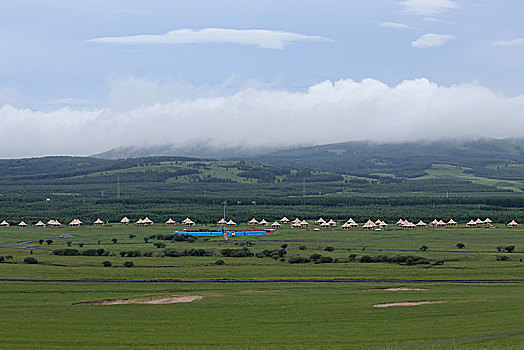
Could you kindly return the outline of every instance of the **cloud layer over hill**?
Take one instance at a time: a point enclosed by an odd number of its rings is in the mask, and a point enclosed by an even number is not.
[[[524,95],[513,97],[502,96],[478,84],[464,84],[449,86],[440,86],[425,79],[407,80],[395,86],[389,86],[377,80],[367,79],[360,82],[347,79],[334,82],[324,81],[310,87],[305,91],[291,91],[270,89],[248,88],[220,96],[180,99],[172,97],[156,103],[136,104],[127,108],[106,107],[93,109],[63,108],[49,112],[31,110],[6,104],[0,107],[0,126],[2,133],[0,140],[0,157],[18,157],[62,154],[83,155],[95,153],[123,145],[147,145],[164,144],[187,145],[193,143],[221,147],[248,146],[253,147],[269,145],[273,147],[320,144],[356,140],[398,141],[478,136],[495,137],[524,136]]]

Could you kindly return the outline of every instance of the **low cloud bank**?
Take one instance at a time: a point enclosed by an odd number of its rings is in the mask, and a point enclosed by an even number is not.
[[[146,146],[164,144],[171,144],[183,146],[206,144],[217,147],[286,147],[296,145],[333,143],[354,140],[371,140],[387,142],[478,136],[491,137],[524,136],[524,95],[506,98],[478,84],[464,84],[449,86],[440,86],[425,79],[407,80],[395,86],[389,86],[380,81],[369,79],[358,82],[348,79],[335,82],[323,81],[301,92],[247,88],[226,96],[176,100],[137,107],[127,110],[117,110],[109,108],[85,109],[62,108],[51,112],[34,111],[6,104],[0,107],[0,158],[65,154],[76,155],[87,155],[124,145]]]

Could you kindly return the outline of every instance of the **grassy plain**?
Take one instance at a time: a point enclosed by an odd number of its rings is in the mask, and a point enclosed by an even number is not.
[[[0,349],[97,348],[150,348],[171,349],[184,348],[355,349],[399,345],[422,341],[438,348],[441,341],[459,337],[469,337],[470,343],[453,347],[468,349],[520,349],[524,339],[524,333],[480,342],[473,341],[477,335],[524,327],[524,282],[474,283],[236,283],[109,283],[11,282],[1,281]],[[162,249],[153,246],[159,240],[151,239],[146,244],[143,238],[153,234],[167,234],[178,228],[161,225],[145,228],[114,225],[103,227],[44,229],[12,227],[0,230],[0,256],[12,255],[12,259],[0,264],[0,278],[206,279],[211,278],[242,279],[377,278],[430,279],[514,279],[523,277],[524,229],[433,229],[406,231],[393,229],[378,232],[350,231],[335,229],[323,231],[281,229],[276,235],[246,238],[255,245],[247,247],[254,253],[288,244],[286,259],[294,255],[309,256],[316,253],[345,261],[350,254],[356,254],[355,262],[291,264],[270,258],[221,258],[219,250],[225,248],[240,248],[239,241],[226,243],[222,239],[198,240],[193,243],[161,241],[170,249],[202,248],[212,250],[215,255],[210,257],[161,257]],[[79,302],[170,295],[200,295],[205,298],[190,303],[157,305],[72,305]],[[359,263],[362,255],[417,255],[434,262],[444,261],[443,265],[405,265],[390,263]],[[55,256],[49,250],[67,247],[68,240],[75,249],[101,248],[111,252],[109,256]],[[373,308],[378,303],[441,300],[447,303],[409,307]],[[56,238],[68,234],[73,237],[57,239],[51,245],[34,243],[33,252],[7,245],[23,241]],[[123,250],[153,251],[155,257],[122,257],[117,253]],[[428,289],[421,291],[385,291],[377,288],[401,286]],[[496,246],[516,245],[516,253],[498,253]],[[36,257],[40,263],[36,265],[23,264],[24,257]],[[102,267],[103,260],[111,260],[113,267]],[[122,267],[124,260],[136,264],[131,268]],[[509,256],[508,261],[496,261],[499,255]],[[225,265],[214,265],[217,259],[225,260]],[[457,249],[456,243],[464,243],[467,248]],[[423,244],[429,248],[425,251],[418,251]],[[331,252],[323,250],[328,246],[336,249]]]

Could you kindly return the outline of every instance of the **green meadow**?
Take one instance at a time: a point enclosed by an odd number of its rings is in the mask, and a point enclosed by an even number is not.
[[[157,239],[159,235],[168,235],[182,226],[135,227],[113,224],[100,227],[24,229],[13,227],[0,229],[0,256],[8,257],[0,266],[0,279],[56,279],[189,280],[222,279],[258,280],[337,279],[363,279],[368,281],[350,283],[308,282],[185,283],[181,282],[44,282],[0,281],[1,314],[0,321],[0,349],[106,348],[169,349],[187,348],[226,349],[354,349],[403,348],[520,349],[524,340],[524,283],[519,281],[481,282],[372,282],[373,279],[446,279],[522,279],[524,275],[524,229],[507,229],[503,224],[496,224],[497,228],[471,229],[462,228],[402,230],[392,226],[383,231],[343,230],[336,228],[320,231],[282,228],[274,235],[254,237],[234,237],[228,242],[218,238],[197,238],[194,242]],[[78,303],[128,299],[149,299],[175,296],[199,296],[203,299],[185,303],[157,304],[74,305]],[[102,256],[55,256],[52,251],[67,248],[82,252],[89,249],[103,249]],[[365,255],[372,259],[410,256],[423,263],[362,262]],[[166,256],[165,251],[186,251],[204,249],[210,256]],[[248,250],[255,255],[247,257],[222,256],[222,249]],[[308,258],[315,254],[328,258],[325,262],[289,263],[298,256]],[[378,304],[425,301],[440,303],[412,306],[373,307]],[[262,251],[278,251],[284,248],[285,252],[281,257],[256,257]],[[148,256],[120,256],[122,251],[149,252]],[[37,258],[38,264],[23,263],[27,257]],[[133,261],[133,267],[123,267],[125,261]],[[507,246],[515,246],[512,253],[503,250]],[[102,261],[111,261],[111,267],[104,267]],[[416,290],[385,290],[400,287]],[[45,240],[56,238],[49,245]],[[32,240],[37,242],[15,244]]]

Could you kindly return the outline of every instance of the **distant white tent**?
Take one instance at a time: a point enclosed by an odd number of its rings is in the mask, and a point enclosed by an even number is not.
[[[170,226],[176,225],[176,222],[171,218],[170,218],[164,223]]]
[[[276,220],[271,226],[273,228],[279,228],[281,227],[280,222],[279,224]]]
[[[22,221],[17,225],[22,228],[28,227],[27,226],[27,224],[23,221]]]
[[[330,226],[331,227],[336,227],[336,222],[334,220],[330,219],[328,222],[328,223]]]
[[[421,220],[416,224],[417,229],[418,228],[426,228],[427,226],[427,224]]]
[[[264,219],[262,219],[259,223],[260,226],[267,226],[269,225],[267,221]]]
[[[123,225],[128,225],[130,222],[130,220],[126,217],[125,217],[119,222]]]
[[[258,221],[254,218],[252,218],[249,222],[248,220],[248,225],[251,226],[253,226],[258,225]]]
[[[9,223],[7,221],[3,220],[0,224],[0,227],[9,227]]]
[[[302,220],[300,224],[302,228],[306,228],[309,227],[309,223],[305,220]]]
[[[515,228],[519,226],[519,224],[514,220],[511,221],[511,222],[506,225],[511,228]]]
[[[290,220],[286,217],[285,216],[279,221],[283,224],[288,224]]]
[[[39,221],[34,225],[39,228],[43,228],[46,227],[46,223],[45,225],[42,221]]]
[[[226,224],[226,226],[231,227],[235,227],[237,226],[236,222],[232,221],[234,220],[229,220]]]
[[[98,217],[96,221],[94,221],[93,225],[99,226],[103,226],[104,225],[104,221],[103,221],[99,218]]]

